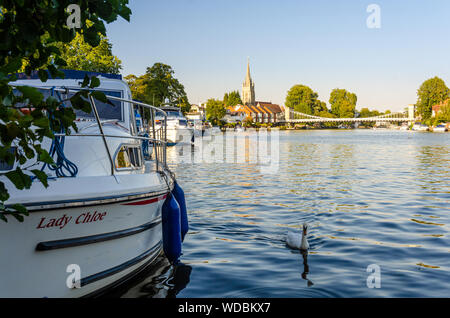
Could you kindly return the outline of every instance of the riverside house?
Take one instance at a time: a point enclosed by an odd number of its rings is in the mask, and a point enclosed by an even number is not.
[[[229,122],[242,122],[248,118],[251,118],[253,122],[258,123],[276,123],[283,118],[283,109],[279,105],[273,104],[269,102],[256,102],[256,105],[239,105],[228,107],[227,111],[227,115],[225,119]]]

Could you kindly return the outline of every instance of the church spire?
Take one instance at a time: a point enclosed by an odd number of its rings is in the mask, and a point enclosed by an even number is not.
[[[252,84],[252,81],[250,73],[250,68],[249,59],[248,57],[247,70],[246,76],[245,80],[244,85],[249,86]]]
[[[246,77],[242,87],[242,100],[244,104],[250,105],[254,105],[255,103],[254,83],[253,82],[251,78],[250,72],[250,68],[249,59],[248,57],[247,70]]]

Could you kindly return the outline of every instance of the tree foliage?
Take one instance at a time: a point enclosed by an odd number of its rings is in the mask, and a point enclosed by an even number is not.
[[[432,107],[445,101],[450,95],[450,91],[443,80],[438,77],[434,77],[425,81],[420,87],[417,92],[418,100],[416,105],[418,114],[421,115],[423,120],[431,119],[432,113]]]
[[[57,44],[61,52],[61,58],[67,62],[66,68],[73,70],[79,70],[115,74],[119,74],[122,67],[122,61],[112,54],[112,45],[105,36],[100,34],[100,42],[98,46],[94,47],[86,42],[81,34],[77,33],[76,37],[69,43],[65,43]]]
[[[321,116],[321,114],[328,113],[329,113],[328,110],[326,103],[322,101],[318,100],[317,100],[315,104],[313,106],[313,115],[316,116]],[[326,115],[325,117],[327,117]]]
[[[8,179],[17,189],[27,189],[32,186],[32,176],[48,187],[47,176],[43,171],[24,168],[24,164],[34,160],[38,163],[53,164],[53,160],[41,144],[44,138],[54,138],[54,132],[63,130],[67,133],[76,128],[74,111],[69,108],[61,109],[61,102],[52,96],[45,99],[42,93],[35,88],[25,86],[19,87],[13,92],[13,85],[17,78],[16,74],[25,64],[24,71],[28,76],[36,69],[41,80],[45,82],[50,77],[61,77],[65,76],[59,69],[67,65],[58,47],[58,43],[69,43],[76,37],[76,30],[67,28],[67,21],[69,14],[65,9],[75,1],[65,0],[16,0],[12,1],[0,0],[0,131],[1,135],[0,160],[9,164],[16,164],[15,170],[0,174]],[[114,21],[120,16],[129,21],[131,11],[127,6],[128,0],[80,0],[75,2],[81,7],[81,27],[78,31],[83,35],[84,41],[94,47],[100,44],[101,35],[106,36],[104,22],[109,23]],[[10,214],[18,220],[23,222],[23,215],[28,213],[22,205],[5,206],[5,203],[10,197],[4,182],[0,180],[0,219],[7,221],[6,215]],[[89,111],[86,99],[91,94],[89,90],[99,86],[99,80],[94,77],[90,78],[86,76],[82,84],[84,88],[70,99],[73,108]],[[103,99],[105,96],[96,92],[96,97]]]
[[[440,122],[450,122],[450,98],[441,108],[438,114],[437,115],[437,121]]]
[[[131,74],[124,77],[124,78],[128,85],[131,91],[133,98],[140,101],[144,101],[146,99],[145,96],[145,89],[146,87],[144,83],[144,77],[142,76],[138,77],[135,75]]]
[[[165,104],[180,107],[184,113],[189,111],[191,106],[188,100],[184,87],[174,76],[175,73],[171,66],[161,63],[156,63],[151,67],[149,67],[144,75],[138,77],[132,74],[125,77],[125,79],[128,83],[132,92],[133,98],[146,103],[159,107]]]
[[[365,118],[374,117],[382,115],[383,114],[376,110],[374,110],[372,111],[367,108],[362,108],[359,112],[359,118]],[[390,111],[389,112],[390,114]]]
[[[241,99],[239,91],[233,91],[229,93],[225,93],[223,101],[223,102],[225,106],[226,107],[239,105],[237,104],[243,104],[242,100]]]
[[[318,100],[318,94],[309,87],[304,85],[295,85],[288,91],[285,103],[286,106],[295,110],[299,112],[312,115],[316,112],[318,113],[326,108],[326,104]]]
[[[226,114],[226,110],[224,105],[223,102],[215,99],[209,99],[206,104],[206,116],[207,120],[212,122],[213,124],[217,124]]]
[[[331,92],[329,102],[331,107],[331,111],[336,117],[341,118],[353,118],[355,114],[356,105],[357,101],[357,97],[355,93],[351,93],[344,89],[335,89]]]

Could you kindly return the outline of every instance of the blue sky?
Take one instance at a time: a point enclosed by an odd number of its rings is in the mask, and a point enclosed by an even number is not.
[[[175,75],[184,85],[191,103],[203,102],[210,98],[222,98],[225,92],[241,89],[245,74],[247,58],[250,58],[252,77],[255,83],[256,99],[284,104],[287,91],[295,84],[308,85],[319,94],[319,98],[328,103],[330,92],[335,88],[344,88],[358,94],[358,108],[367,107],[380,110],[401,110],[409,104],[417,102],[416,92],[422,82],[430,77],[439,76],[450,86],[450,0],[414,0],[365,1],[353,0],[168,0],[161,1],[130,0],[130,7],[133,12],[130,23],[119,20],[107,26],[108,36],[113,45],[113,53],[121,59],[123,64],[123,75],[133,74],[142,76],[147,67],[159,62],[171,65],[175,71]],[[368,29],[366,22],[370,14],[366,10],[369,4],[377,4],[381,9],[381,29]]]

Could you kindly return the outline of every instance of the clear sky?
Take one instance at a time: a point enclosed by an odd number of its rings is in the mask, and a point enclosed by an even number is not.
[[[335,88],[344,88],[358,95],[357,108],[368,107],[372,109],[397,111],[417,101],[416,93],[421,83],[431,77],[440,76],[450,87],[450,0],[368,0],[187,0],[129,0],[132,13],[130,24],[122,19],[107,26],[108,36],[113,46],[113,53],[121,59],[123,64],[123,75],[133,74],[140,75],[157,61],[171,65],[177,77],[184,86],[191,103],[203,102],[210,98],[222,99],[225,92],[239,90],[245,77],[247,58],[250,58],[251,74],[255,84],[256,100],[284,104],[287,91],[295,84],[308,85],[319,94],[319,98],[328,103],[330,92]],[[376,4],[380,7],[381,29],[368,28],[366,21],[371,14],[366,11],[369,4]]]

